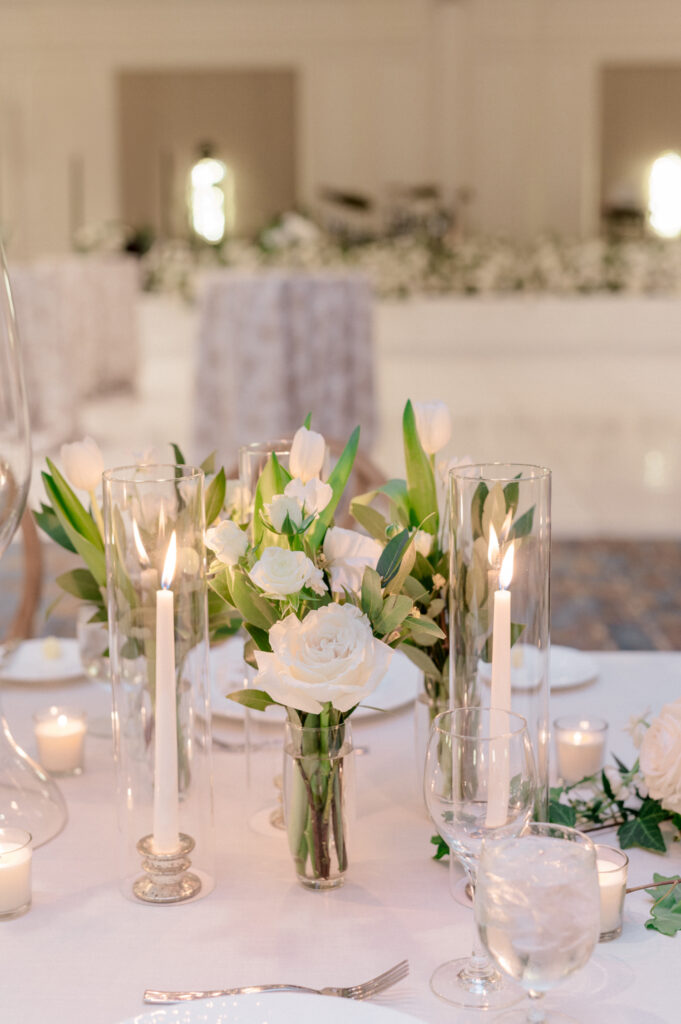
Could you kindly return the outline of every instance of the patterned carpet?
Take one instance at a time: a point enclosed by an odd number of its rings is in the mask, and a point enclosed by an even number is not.
[[[554,541],[552,553],[552,642],[587,650],[681,650],[681,541],[580,541]],[[45,546],[44,592],[36,628],[37,634],[74,635],[74,601],[64,596],[47,621],[44,614],[60,592],[54,581],[58,574],[79,563],[72,556],[51,544]],[[0,637],[6,631],[16,605],[21,577],[21,550],[15,543],[0,562]]]

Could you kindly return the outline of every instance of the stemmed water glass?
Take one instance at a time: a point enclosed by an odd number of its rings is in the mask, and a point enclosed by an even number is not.
[[[518,836],[532,815],[536,781],[534,758],[524,719],[518,715],[497,709],[483,708],[459,708],[442,713],[433,720],[427,748],[424,781],[425,798],[433,823],[451,851],[461,861],[474,890],[480,846],[484,838]],[[437,968],[431,979],[431,987],[437,996],[455,1005],[480,1008],[506,1007],[520,998],[521,992],[494,968],[478,944],[476,936],[472,957],[448,961]]]
[[[481,853],[476,893],[475,914],[481,940],[495,963],[527,990],[531,1000],[529,1007],[508,1012],[498,1019],[506,1024],[565,1024],[574,1020],[557,1011],[545,1009],[539,999],[565,977],[586,964],[598,940],[600,927],[600,905],[595,846],[589,838],[574,829],[552,824],[532,822],[521,837],[485,842]]]

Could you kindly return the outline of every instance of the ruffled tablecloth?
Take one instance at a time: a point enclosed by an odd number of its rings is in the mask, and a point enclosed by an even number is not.
[[[374,437],[375,406],[374,402],[371,295],[368,283],[359,275],[333,272],[276,271],[256,272],[224,271],[208,275],[202,284],[199,314],[200,324],[195,383],[194,416],[194,439],[197,451],[209,451],[218,443],[220,457],[231,465],[240,444],[290,435],[311,411],[313,427],[329,438],[345,438],[361,422],[363,447],[368,448]]]

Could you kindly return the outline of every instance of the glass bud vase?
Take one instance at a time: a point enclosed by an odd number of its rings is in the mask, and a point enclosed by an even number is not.
[[[423,688],[416,698],[414,709],[416,787],[417,795],[420,801],[424,801],[424,791],[423,787],[425,758],[432,722],[437,715],[449,709],[449,693],[448,686],[444,685],[441,680],[425,676],[423,683]],[[424,802],[424,813],[428,813]]]
[[[284,804],[285,826],[297,876],[302,885],[312,890],[325,890],[342,886],[348,868],[349,846],[349,832],[354,814],[354,757],[350,725],[347,721],[336,726],[309,728],[286,722],[284,757]]]
[[[551,470],[525,465],[494,463],[457,467],[450,472],[450,670],[453,707],[487,705],[525,717],[536,760],[538,780],[535,814],[540,821],[547,820],[549,789],[549,623]]]
[[[120,871],[123,893],[130,898],[151,903],[174,903],[208,894],[214,885],[214,848],[210,716],[207,663],[208,648],[204,492],[204,474],[194,467],[151,465],[116,468],[104,473],[104,505],[106,536],[110,665],[113,688],[114,752],[117,770]]]

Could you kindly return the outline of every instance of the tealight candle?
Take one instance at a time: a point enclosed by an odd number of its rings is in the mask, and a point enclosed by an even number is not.
[[[20,915],[29,909],[31,902],[31,835],[22,829],[13,827],[0,828],[0,919],[9,919]]]
[[[619,849],[603,845],[596,845],[600,898],[600,930],[599,941],[609,941],[618,937],[622,930],[622,915],[626,889],[628,861],[627,855]]]
[[[34,716],[34,729],[38,753],[38,761],[50,773],[61,775],[70,775],[81,774],[83,767],[84,741],[86,732],[86,718],[85,713],[62,707],[51,707],[46,711],[38,713]]]
[[[557,757],[558,775],[565,784],[573,784],[598,772],[603,764],[608,723],[601,719],[585,719],[564,717],[554,721],[554,732]]]

